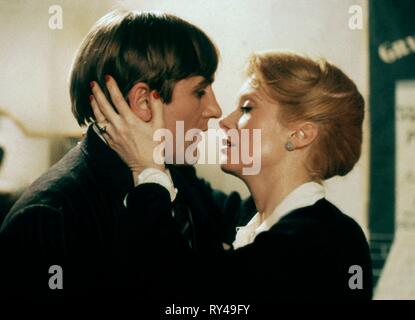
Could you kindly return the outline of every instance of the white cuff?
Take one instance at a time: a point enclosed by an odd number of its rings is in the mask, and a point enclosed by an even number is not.
[[[173,182],[171,178],[167,173],[155,168],[145,168],[138,176],[137,182],[136,186],[146,183],[156,183],[162,186],[167,189],[170,195],[171,202],[173,202],[176,197],[178,191],[177,190],[174,186]]]

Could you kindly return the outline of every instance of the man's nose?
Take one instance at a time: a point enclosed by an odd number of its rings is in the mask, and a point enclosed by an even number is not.
[[[208,97],[203,115],[204,117],[209,118],[214,118],[219,119],[222,115],[222,111],[217,101],[214,93],[211,88],[208,91]]]

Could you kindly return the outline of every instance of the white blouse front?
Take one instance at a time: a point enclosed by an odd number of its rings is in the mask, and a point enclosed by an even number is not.
[[[308,182],[301,185],[294,190],[287,196],[283,200],[265,220],[261,224],[260,214],[257,212],[255,216],[250,221],[246,226],[238,227],[235,240],[233,244],[234,249],[247,245],[253,242],[256,236],[263,231],[267,231],[283,217],[294,210],[313,205],[319,200],[325,197],[325,192],[324,188],[321,184],[314,182]]]

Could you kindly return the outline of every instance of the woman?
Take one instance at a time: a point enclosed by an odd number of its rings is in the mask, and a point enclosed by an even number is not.
[[[142,183],[137,179],[136,187],[128,194],[127,205],[131,214],[141,209],[139,221],[147,237],[151,235],[152,242],[142,244],[146,249],[147,264],[149,275],[154,277],[156,289],[177,297],[217,297],[259,299],[290,298],[329,298],[370,299],[372,292],[371,264],[368,246],[364,234],[355,221],[345,215],[324,198],[323,181],[337,175],[343,176],[351,170],[360,157],[362,138],[362,124],[364,116],[364,100],[355,85],[341,70],[324,60],[317,61],[295,54],[283,52],[266,52],[252,55],[247,70],[248,81],[243,85],[237,109],[219,123],[226,132],[235,130],[241,134],[244,129],[252,136],[254,129],[261,129],[261,171],[255,175],[243,175],[243,164],[228,161],[221,166],[223,170],[239,177],[246,183],[253,197],[258,212],[247,225],[238,229],[233,250],[198,254],[190,250],[175,227],[172,219],[169,192],[158,183]],[[164,166],[155,163],[150,151],[157,146],[149,137],[156,129],[163,126],[162,103],[155,93],[150,99],[154,118],[147,123],[131,115],[126,104],[117,100],[118,116],[112,109],[99,90],[95,88],[91,103],[97,120],[107,123],[103,135],[109,144],[133,170],[135,177],[149,168],[164,171]],[[230,158],[235,151],[241,155],[243,143],[235,143],[229,139],[224,153]],[[113,96],[120,95],[112,78],[106,85]],[[206,270],[197,274],[187,270]]]

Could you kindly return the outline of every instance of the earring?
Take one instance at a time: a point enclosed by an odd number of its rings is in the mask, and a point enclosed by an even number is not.
[[[305,137],[305,134],[303,130],[300,130],[299,133],[300,137],[303,138]]]
[[[285,145],[285,149],[288,151],[292,151],[296,148],[295,147],[292,141],[288,141]]]

